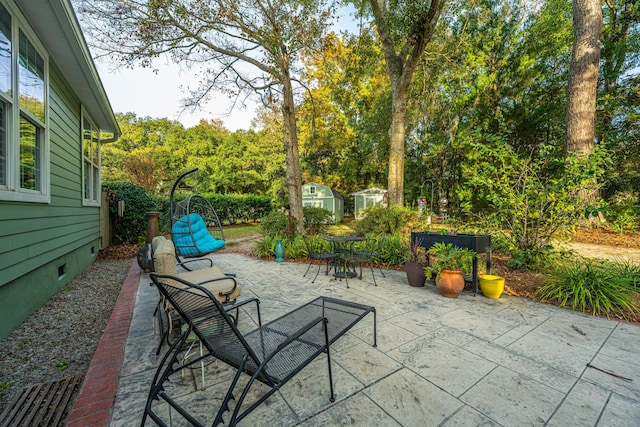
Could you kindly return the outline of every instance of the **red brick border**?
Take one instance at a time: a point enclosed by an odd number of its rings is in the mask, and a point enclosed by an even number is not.
[[[81,388],[67,422],[67,427],[109,426],[111,411],[115,399],[120,368],[123,361],[125,344],[129,332],[141,271],[139,265],[134,261],[126,278],[111,315],[107,326],[95,352]]]

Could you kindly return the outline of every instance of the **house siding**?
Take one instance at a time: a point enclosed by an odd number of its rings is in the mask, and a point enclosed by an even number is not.
[[[98,207],[83,206],[81,131],[81,104],[51,59],[49,74],[49,120],[50,204],[0,201],[0,339],[4,338],[32,313],[45,303],[95,260],[100,248],[100,213]]]

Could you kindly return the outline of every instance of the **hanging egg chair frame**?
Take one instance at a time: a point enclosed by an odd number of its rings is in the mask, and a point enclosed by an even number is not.
[[[198,167],[181,174],[172,186],[170,197],[171,237],[176,249],[176,257],[193,258],[204,256],[223,247],[225,243],[223,229],[215,209],[207,199],[197,193],[197,185],[195,193],[178,202],[174,201],[175,191],[183,179],[187,176],[198,171]]]

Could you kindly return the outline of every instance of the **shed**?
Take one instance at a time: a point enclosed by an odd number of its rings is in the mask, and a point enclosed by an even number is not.
[[[384,207],[388,207],[388,191],[384,189],[372,187],[364,190],[359,191],[353,194],[354,198],[354,211],[355,219],[361,219],[363,216],[364,210],[375,206]]]
[[[344,199],[342,195],[331,187],[313,182],[310,182],[302,185],[302,202],[303,206],[310,206],[323,208],[332,212],[334,221],[335,223],[339,223],[343,220],[344,214]]]

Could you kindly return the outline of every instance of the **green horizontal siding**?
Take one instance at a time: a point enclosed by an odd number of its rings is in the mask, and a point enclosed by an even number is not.
[[[83,193],[82,182],[81,106],[70,85],[65,81],[52,59],[49,74],[50,89],[49,94],[50,204],[0,201],[0,314],[0,340],[95,260],[100,246],[100,208],[82,206]],[[64,264],[64,275],[58,275]]]

